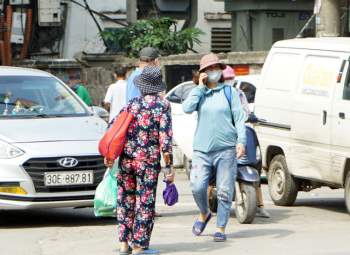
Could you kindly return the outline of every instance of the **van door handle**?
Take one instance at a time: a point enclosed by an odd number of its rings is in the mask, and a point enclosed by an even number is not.
[[[323,110],[323,125],[326,125],[327,121],[327,111]]]
[[[345,119],[345,113],[341,112],[339,114],[339,118],[344,119]]]

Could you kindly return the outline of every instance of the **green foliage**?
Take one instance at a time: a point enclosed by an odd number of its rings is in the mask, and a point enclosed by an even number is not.
[[[164,17],[166,18],[143,20],[139,20],[134,24],[121,29],[110,31],[104,31],[100,34],[105,40],[115,45],[127,53],[131,57],[137,57],[140,50],[145,47],[150,46],[159,49],[161,55],[165,56],[173,54],[177,54],[184,53],[188,50],[193,50],[194,45],[201,43],[199,39],[200,35],[204,34],[199,28],[187,28],[177,32],[176,25],[177,23],[175,19]]]

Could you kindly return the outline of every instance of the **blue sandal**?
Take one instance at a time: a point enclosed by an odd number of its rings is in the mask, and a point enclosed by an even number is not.
[[[214,241],[217,242],[224,242],[228,239],[227,238],[225,234],[220,232],[216,232],[215,234],[214,232]]]
[[[206,220],[204,221],[206,222],[202,222],[198,220],[197,219],[194,225],[193,224],[192,232],[195,236],[199,236],[205,229],[212,216],[211,213],[209,213]]]
[[[158,250],[148,249],[150,248],[146,249],[141,252],[137,253],[133,253],[133,255],[149,255],[151,254],[156,255],[160,254]]]

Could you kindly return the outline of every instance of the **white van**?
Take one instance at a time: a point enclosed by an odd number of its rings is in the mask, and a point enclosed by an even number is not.
[[[350,38],[309,38],[281,41],[274,44],[267,58],[263,68],[260,86],[257,91],[255,110],[256,114],[262,121],[256,128],[262,151],[264,168],[268,171],[268,179],[270,195],[275,204],[287,206],[292,205],[295,201],[298,191],[308,191],[323,186],[327,186],[333,189],[344,188],[347,208],[350,213],[350,64]]]
[[[38,70],[8,67],[0,67],[0,210],[11,209],[10,210],[36,208],[72,207],[92,206],[96,187],[103,177],[105,170],[104,162],[98,151],[98,142],[105,131],[107,123],[94,114],[91,110],[70,88],[51,74]]]

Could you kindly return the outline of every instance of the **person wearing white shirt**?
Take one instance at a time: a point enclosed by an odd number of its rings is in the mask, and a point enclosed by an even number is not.
[[[104,101],[104,107],[108,112],[109,110],[109,122],[110,122],[118,115],[121,110],[126,104],[125,96],[126,92],[126,88],[127,84],[125,80],[126,73],[126,69],[122,67],[118,67],[114,70],[114,74],[116,81],[116,82],[110,85],[107,91]]]

